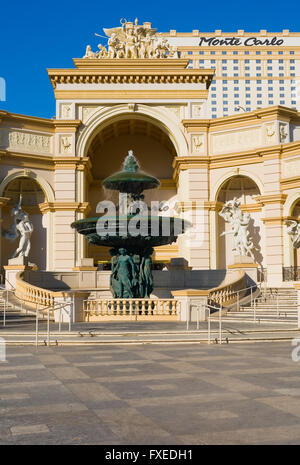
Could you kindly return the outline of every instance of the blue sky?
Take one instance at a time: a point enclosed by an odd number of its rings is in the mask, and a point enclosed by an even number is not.
[[[253,32],[265,29],[274,32],[284,29],[299,31],[300,6],[297,0],[287,2],[263,1],[223,1],[215,0],[208,2],[191,0],[178,2],[169,0],[153,1],[121,1],[117,0],[106,2],[92,0],[85,2],[74,0],[61,0],[57,2],[6,0],[1,6],[0,47],[0,77],[4,78],[6,83],[6,101],[0,101],[0,108],[11,112],[51,118],[55,113],[55,104],[53,90],[46,72],[46,68],[64,68],[73,67],[72,58],[84,55],[86,45],[90,43],[95,50],[99,40],[94,35],[95,31],[101,35],[103,27],[113,27],[119,25],[120,18],[125,18],[129,21],[138,17],[140,22],[149,21],[162,32],[174,29],[178,31],[187,32],[197,29],[204,32],[220,29],[224,31],[236,31],[240,29]],[[182,6],[186,5],[186,9],[182,11]]]

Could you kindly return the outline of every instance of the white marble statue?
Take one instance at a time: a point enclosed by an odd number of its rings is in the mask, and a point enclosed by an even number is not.
[[[241,203],[236,197],[234,199],[226,202],[223,207],[219,215],[224,218],[224,220],[230,224],[231,228],[230,230],[226,232],[224,231],[221,236],[228,234],[233,234],[233,251],[235,251],[240,255],[245,256],[250,255],[251,258],[254,259],[253,251],[254,247],[252,240],[249,237],[249,233],[248,228],[250,220],[251,219],[249,213],[243,213],[240,207]]]
[[[290,236],[291,236],[292,242],[294,248],[299,248],[300,246],[300,223],[294,220],[286,220],[285,223],[287,226],[287,231]]]
[[[3,233],[6,238],[10,240],[15,240],[19,235],[20,237],[19,245],[14,253],[11,258],[19,257],[23,256],[28,257],[30,252],[31,244],[30,238],[33,231],[33,225],[29,218],[27,214],[21,207],[22,195],[20,195],[19,203],[12,209],[11,216],[13,216],[14,221],[9,231]]]
[[[120,20],[121,26],[103,30],[108,39],[107,48],[102,45],[98,45],[100,51],[93,53],[90,46],[87,46],[85,54],[83,58],[108,58],[113,59],[118,58],[134,59],[139,58],[143,59],[162,58],[172,58],[179,57],[179,53],[176,47],[171,47],[166,38],[162,38],[161,35],[157,34],[156,29],[146,26],[138,24],[137,18],[134,23],[130,23],[125,20]],[[95,36],[106,38],[98,34],[95,34]]]

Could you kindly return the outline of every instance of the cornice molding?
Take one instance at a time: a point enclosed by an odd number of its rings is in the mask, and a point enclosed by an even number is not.
[[[42,214],[45,214],[49,212],[66,211],[75,211],[80,212],[86,214],[90,211],[90,206],[89,202],[44,202],[40,204],[39,203],[39,208]]]

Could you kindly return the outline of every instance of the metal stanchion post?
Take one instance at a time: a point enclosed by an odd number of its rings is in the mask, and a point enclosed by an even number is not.
[[[60,306],[59,311],[59,332],[61,332],[61,310],[62,310]]]
[[[211,334],[210,319],[210,309],[208,306],[208,344],[212,343],[211,342]]]
[[[279,295],[277,290],[277,300],[276,304],[277,310],[277,318],[279,318]]]
[[[219,336],[220,344],[222,344],[222,300],[221,298],[219,305],[220,305],[219,310]]]
[[[48,312],[47,327],[47,342],[49,348],[50,345],[50,308],[48,308]]]
[[[199,309],[197,306],[197,330],[199,330]]]
[[[256,324],[256,299],[254,299],[254,321]]]
[[[252,292],[252,287],[251,285],[250,292],[250,296],[251,294],[250,301],[250,305],[252,309],[252,296],[253,290]]]
[[[240,309],[240,306],[239,299],[240,301],[239,296],[239,291],[237,291],[237,311],[241,310]]]
[[[36,331],[35,346],[38,347],[38,312],[37,303],[36,305]]]

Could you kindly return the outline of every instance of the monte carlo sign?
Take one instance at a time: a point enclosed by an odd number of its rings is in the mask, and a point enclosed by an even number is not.
[[[199,42],[199,46],[278,46],[283,45],[285,39],[280,39],[276,37],[270,38],[262,38],[252,37],[248,38],[230,37],[223,38],[209,37],[210,38],[205,37],[201,37]]]

